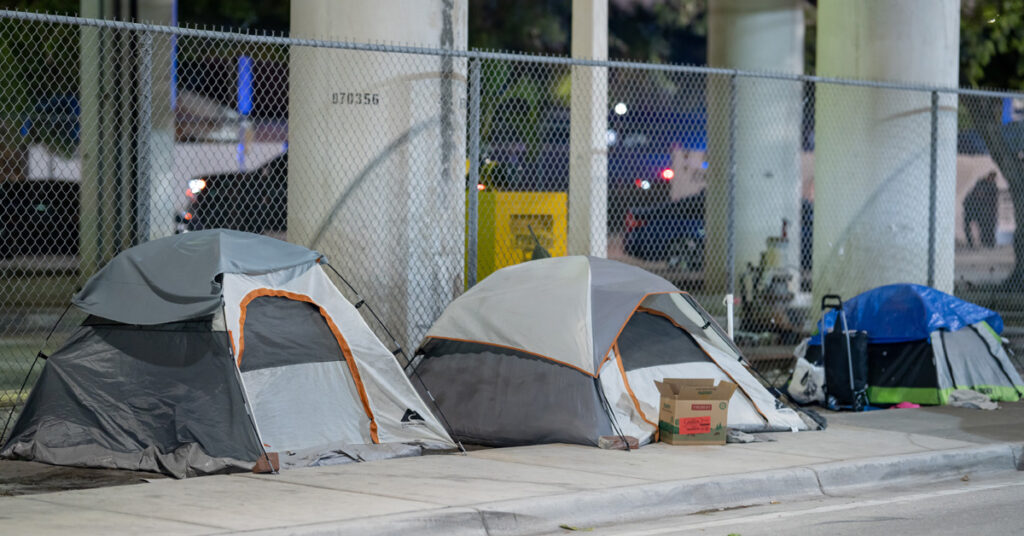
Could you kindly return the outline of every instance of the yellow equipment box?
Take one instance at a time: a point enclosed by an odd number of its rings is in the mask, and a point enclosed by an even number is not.
[[[533,236],[553,257],[566,255],[567,229],[567,192],[550,192],[518,191],[514,192],[485,190],[478,192],[478,229],[477,282],[481,280],[500,268],[530,260],[536,243]]]

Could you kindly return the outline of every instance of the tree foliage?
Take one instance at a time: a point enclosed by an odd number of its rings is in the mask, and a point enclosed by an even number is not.
[[[614,58],[659,63],[704,63],[706,52],[706,24],[707,0],[666,0],[654,2],[639,0],[612,0],[609,4],[609,55]],[[532,53],[566,55],[570,54],[571,32],[571,0],[469,0],[469,47],[474,48],[504,50]]]
[[[4,9],[8,9],[39,12],[63,15],[78,15],[80,4],[80,0],[2,0],[0,6]]]
[[[240,29],[256,29],[287,33],[290,26],[290,2],[278,0],[187,0],[178,3],[179,19],[183,23]]]
[[[1024,87],[1024,0],[964,0],[961,14],[960,76],[962,84],[974,87],[991,87],[1016,89]]]

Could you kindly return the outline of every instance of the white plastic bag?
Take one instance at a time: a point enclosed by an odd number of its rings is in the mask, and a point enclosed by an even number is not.
[[[787,386],[787,393],[793,400],[800,404],[823,403],[825,398],[823,387],[824,383],[824,367],[811,364],[805,357],[808,339],[804,339],[794,352],[797,359],[792,376]]]

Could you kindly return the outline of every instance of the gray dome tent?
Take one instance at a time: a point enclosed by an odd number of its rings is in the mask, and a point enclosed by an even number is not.
[[[263,236],[233,231],[215,230],[183,234],[152,241],[122,252],[89,280],[72,302],[90,315],[59,350],[50,356],[0,456],[57,464],[164,472],[177,477],[251,469],[264,451],[278,452],[284,467],[418,453],[422,447],[451,448],[455,445],[412,387],[390,351],[375,336],[355,308],[339,292],[322,269],[323,257],[317,252]]]
[[[808,429],[798,413],[784,405],[752,376],[735,347],[702,308],[689,296],[664,279],[638,268],[606,259],[576,256],[536,260],[499,270],[452,302],[428,332],[415,361],[416,370],[444,413],[454,436],[468,442],[499,446],[556,442],[596,444],[601,436],[621,434],[638,438],[643,443],[652,440],[657,428],[659,397],[654,381],[666,378],[711,378],[731,381],[739,385],[730,402],[728,426],[747,431]]]

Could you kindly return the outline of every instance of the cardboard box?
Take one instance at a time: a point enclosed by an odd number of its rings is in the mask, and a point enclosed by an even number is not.
[[[716,385],[714,379],[666,379],[662,382],[655,382],[661,395],[659,417],[660,441],[675,445],[699,445],[722,444],[726,442],[728,406],[729,400],[736,388],[736,384],[726,381],[721,381]]]

